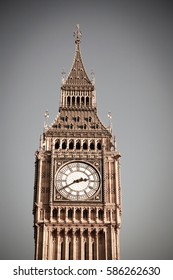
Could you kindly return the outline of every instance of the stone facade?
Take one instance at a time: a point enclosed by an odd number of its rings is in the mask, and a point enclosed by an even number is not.
[[[35,154],[35,175],[33,212],[34,216],[35,259],[50,260],[111,260],[120,259],[119,232],[121,221],[121,199],[120,176],[120,155],[116,147],[116,142],[112,135],[111,128],[106,128],[101,122],[97,114],[96,103],[96,94],[94,80],[89,79],[83,66],[80,49],[81,34],[78,25],[75,34],[75,43],[76,47],[74,59],[71,70],[67,78],[62,77],[61,94],[59,112],[52,125],[45,125],[45,129],[40,141],[40,148]],[[86,171],[85,167],[87,163]]]

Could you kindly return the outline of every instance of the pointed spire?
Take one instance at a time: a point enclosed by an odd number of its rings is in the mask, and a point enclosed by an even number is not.
[[[76,47],[75,54],[71,70],[70,71],[66,80],[63,85],[66,86],[66,85],[71,86],[93,86],[91,80],[89,79],[87,74],[83,65],[80,48],[80,45],[82,34],[79,27],[79,23],[78,25],[77,23],[76,30],[74,33]]]

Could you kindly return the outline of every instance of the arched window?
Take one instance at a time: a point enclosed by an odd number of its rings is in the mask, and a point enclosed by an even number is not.
[[[79,150],[80,150],[81,147],[80,142],[79,140],[76,144],[76,149]]]
[[[62,144],[62,149],[66,149],[67,148],[67,144],[65,139]]]
[[[73,95],[72,100],[72,106],[76,105],[75,104],[75,97]]]
[[[98,218],[101,220],[103,220],[103,210],[100,209],[98,212]]]
[[[78,123],[80,121],[80,117],[78,115],[76,120],[77,120]]]
[[[85,150],[89,149],[88,148],[87,142],[84,142],[83,145],[83,149]]]
[[[74,142],[72,141],[70,141],[69,145],[69,149],[72,150],[73,150],[74,146]]]
[[[89,107],[89,97],[86,97],[86,106]]]
[[[86,124],[84,124],[84,129],[86,129]]]
[[[91,142],[90,145],[90,149],[93,150],[95,149],[95,145],[94,142]]]
[[[55,149],[59,149],[60,145],[60,141],[58,139],[57,142],[55,144]]]
[[[95,209],[92,209],[91,212],[91,220],[95,220],[96,216],[96,212]]]
[[[99,141],[97,144],[97,149],[100,150],[101,150],[101,143]]]
[[[67,99],[67,105],[70,106],[70,96],[68,96]]]
[[[79,221],[80,221],[81,217],[81,212],[78,208],[75,213],[75,219]]]
[[[66,212],[65,214],[65,209],[61,209],[60,212],[60,218],[61,220],[65,220],[65,216]]]
[[[80,97],[78,95],[77,100],[77,106],[80,106]]]
[[[57,217],[57,209],[53,209],[53,218],[56,219]]]
[[[81,105],[84,105],[84,97],[82,97],[81,100]]]
[[[89,116],[88,121],[91,122],[92,120],[91,116],[90,118]]]
[[[88,211],[85,209],[83,212],[83,217],[84,219],[88,219]]]
[[[69,209],[68,212],[68,218],[71,219],[72,219],[73,215],[73,213],[72,209]]]

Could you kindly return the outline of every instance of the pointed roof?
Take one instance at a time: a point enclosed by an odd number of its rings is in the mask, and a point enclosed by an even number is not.
[[[81,40],[80,40],[82,35],[79,28],[79,25],[77,25],[77,29],[74,33],[75,39],[76,48],[75,50],[75,54],[71,69],[66,80],[65,81],[63,86],[67,85],[70,86],[92,86],[92,82],[91,81],[88,77],[83,64],[81,54],[80,48],[80,44]]]

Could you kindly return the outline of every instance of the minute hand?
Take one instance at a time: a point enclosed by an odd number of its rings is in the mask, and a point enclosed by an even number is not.
[[[66,188],[75,183],[76,183],[77,180],[74,180],[73,182],[67,185],[60,188],[59,190],[65,189]]]

